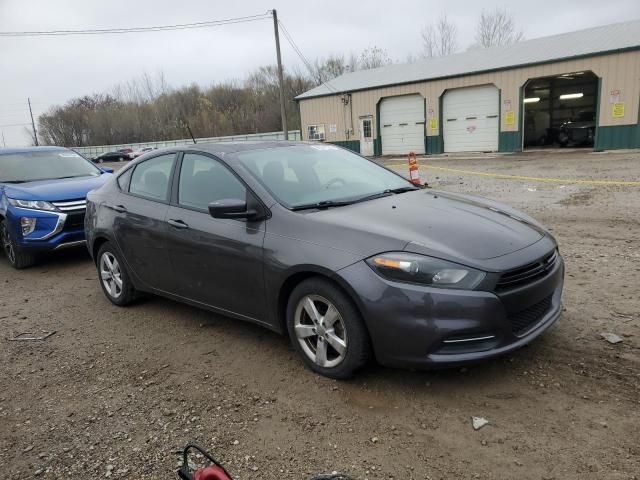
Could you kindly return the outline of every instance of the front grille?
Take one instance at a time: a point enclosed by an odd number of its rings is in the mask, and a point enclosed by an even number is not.
[[[545,314],[550,310],[552,303],[552,295],[550,295],[541,301],[515,314],[509,316],[508,318],[511,325],[512,331],[515,335],[521,335],[527,332],[531,326],[535,324],[544,317]]]
[[[83,211],[86,210],[86,199],[78,199],[74,200],[63,201],[55,202],[51,203],[59,210],[64,213]]]
[[[499,291],[505,290],[529,283],[536,279],[546,276],[553,268],[558,260],[558,253],[556,249],[554,251],[536,262],[531,263],[519,268],[508,271],[502,274],[496,285],[496,289]]]
[[[67,217],[62,231],[73,231],[84,228],[85,211],[76,212],[67,214]]]

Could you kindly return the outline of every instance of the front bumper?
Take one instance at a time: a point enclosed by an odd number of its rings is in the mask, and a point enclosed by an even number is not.
[[[18,247],[22,250],[34,252],[56,250],[85,245],[84,218],[84,211],[66,213],[35,210],[13,207],[8,207],[7,212],[7,224],[13,237],[16,241]],[[36,218],[36,228],[30,235],[22,235],[21,222],[21,217]]]
[[[527,344],[547,330],[560,316],[562,308],[561,300],[564,276],[564,263],[561,257],[546,276],[523,286],[499,293],[434,288],[388,281],[382,278],[362,261],[338,272],[345,282],[353,288],[370,334],[376,358],[382,365],[415,368],[430,368],[452,366],[480,361],[513,351]]]

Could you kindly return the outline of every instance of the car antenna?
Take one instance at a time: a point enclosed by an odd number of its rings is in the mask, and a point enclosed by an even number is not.
[[[197,142],[188,123],[188,122],[183,120],[185,126],[194,144],[197,144]]]

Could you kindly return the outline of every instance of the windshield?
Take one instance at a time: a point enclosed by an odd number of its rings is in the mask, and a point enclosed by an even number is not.
[[[236,155],[240,162],[284,205],[290,208],[294,208],[308,205],[353,202],[395,190],[416,189],[413,185],[403,178],[349,151],[330,145],[296,145],[291,146],[241,152]]]
[[[68,150],[57,150],[53,151],[38,151],[4,154],[0,153],[0,182],[13,182],[17,183],[41,180],[93,176],[99,176],[102,172],[98,168],[75,152]]]

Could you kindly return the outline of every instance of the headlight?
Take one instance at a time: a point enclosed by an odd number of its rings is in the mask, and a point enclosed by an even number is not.
[[[391,280],[443,288],[465,289],[469,290],[478,286],[485,276],[485,272],[451,262],[421,255],[401,252],[394,252],[377,255],[366,260],[367,264],[381,276]]]
[[[16,207],[30,209],[49,211],[56,211],[56,209],[51,203],[44,201],[25,200],[13,199],[8,199],[10,204]]]

